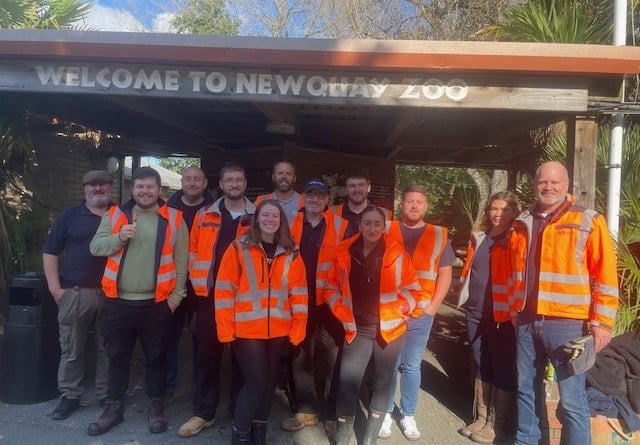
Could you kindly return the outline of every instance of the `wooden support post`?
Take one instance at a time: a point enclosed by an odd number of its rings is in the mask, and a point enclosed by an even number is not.
[[[567,123],[567,166],[569,173],[570,187],[570,191],[576,198],[578,204],[585,207],[593,208],[595,203],[596,156],[597,138],[598,127],[597,123],[593,117],[577,117],[574,119],[569,119]]]

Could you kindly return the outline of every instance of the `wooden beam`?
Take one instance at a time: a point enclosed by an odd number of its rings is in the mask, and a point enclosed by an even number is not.
[[[596,157],[598,127],[597,123],[593,117],[577,117],[568,120],[567,131],[567,167],[569,171],[570,186],[570,190],[576,198],[577,204],[593,209],[595,202]]]

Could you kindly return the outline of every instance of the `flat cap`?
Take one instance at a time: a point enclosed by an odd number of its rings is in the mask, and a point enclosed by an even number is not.
[[[113,182],[113,178],[111,174],[104,170],[92,170],[87,173],[83,176],[83,180],[82,184],[85,185],[95,182],[100,183],[107,183],[111,184]]]

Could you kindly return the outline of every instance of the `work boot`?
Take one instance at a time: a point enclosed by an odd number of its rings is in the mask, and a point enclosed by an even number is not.
[[[67,418],[80,407],[80,400],[67,398],[66,396],[62,396],[59,404],[52,413],[51,418],[54,420],[63,420]]]
[[[286,431],[291,432],[295,432],[300,430],[307,426],[313,426],[318,424],[318,415],[314,413],[308,413],[298,412],[293,416],[289,418],[284,419],[281,424],[281,428]]]
[[[337,420],[336,439],[335,445],[349,445],[351,436],[352,436],[354,426],[355,416],[349,416],[341,417],[339,416]]]
[[[238,431],[235,427],[232,427],[232,432],[231,445],[251,445],[250,436],[249,431]]]
[[[491,403],[491,398],[493,386],[490,382],[486,382],[476,378],[475,380],[474,403],[473,411],[474,415],[474,421],[468,425],[459,430],[460,434],[466,437],[469,437],[483,428],[487,422],[488,408]]]
[[[508,441],[512,442],[513,422],[513,417],[514,405],[516,396],[515,392],[501,390],[494,387],[493,389],[490,409],[485,426],[479,431],[471,435],[470,439],[477,443],[488,444],[500,443]]]
[[[88,428],[87,433],[92,436],[97,436],[103,434],[123,421],[123,405],[122,401],[111,400],[107,400],[105,408],[103,412],[96,422],[90,424]]]
[[[267,421],[253,421],[250,433],[250,437],[253,445],[266,445],[266,437]]]
[[[363,439],[362,445],[375,445],[377,442],[378,434],[385,418],[386,413],[370,410],[368,415],[364,438]]]
[[[163,413],[163,397],[155,397],[150,400],[150,404],[148,410],[148,428],[151,433],[161,433],[167,431],[167,422],[165,417]]]
[[[210,427],[214,425],[215,419],[207,420],[199,416],[193,416],[181,426],[178,432],[179,437],[187,438],[192,437],[200,433],[202,429]]]
[[[336,442],[337,426],[337,421],[334,419],[327,419],[324,424],[324,426],[325,432],[330,443],[332,444]]]

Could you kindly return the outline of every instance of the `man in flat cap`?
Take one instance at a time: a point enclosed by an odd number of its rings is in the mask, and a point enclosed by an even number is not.
[[[58,387],[62,395],[60,402],[51,415],[54,420],[64,420],[80,407],[80,398],[84,392],[83,380],[88,364],[85,359],[91,331],[96,332],[94,336],[97,353],[95,383],[95,399],[102,401],[106,396],[106,383],[107,361],[102,342],[97,332],[97,322],[101,312],[102,300],[100,296],[101,280],[107,258],[94,256],[90,253],[89,244],[99,225],[102,217],[111,206],[112,184],[112,175],[106,171],[94,170],[85,174],[83,178],[84,199],[82,203],[64,210],[55,220],[43,248],[43,260],[44,270],[49,290],[58,306],[58,315],[61,355],[58,372]],[[60,267],[59,256],[62,255],[62,267]]]

